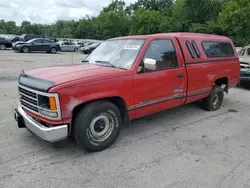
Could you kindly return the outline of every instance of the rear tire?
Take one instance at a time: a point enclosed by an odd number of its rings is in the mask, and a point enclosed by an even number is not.
[[[58,53],[57,52],[56,48],[52,47],[51,49],[50,47],[50,53],[54,54]]]
[[[76,48],[75,47],[74,52],[79,52],[79,50],[80,49]]]
[[[219,110],[223,102],[224,96],[224,90],[222,89],[223,88],[217,85],[214,85],[212,90],[210,94],[207,98],[203,99],[203,105],[204,109],[210,111],[214,111]]]
[[[5,44],[0,44],[0,50],[5,50],[6,48]]]
[[[75,139],[79,146],[88,151],[93,152],[100,151],[105,149],[109,147],[114,143],[118,136],[120,131],[120,127],[122,123],[122,118],[119,110],[117,106],[107,101],[96,101],[86,105],[76,116],[74,120],[73,127],[73,131]]]

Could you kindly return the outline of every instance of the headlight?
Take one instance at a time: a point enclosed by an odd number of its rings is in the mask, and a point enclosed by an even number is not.
[[[38,95],[38,106],[40,107],[39,112],[42,115],[46,117],[53,118],[58,118],[59,115],[58,114],[57,100],[55,96],[48,96]]]
[[[40,95],[39,94],[38,99],[39,106],[43,108],[44,109],[50,110],[52,111],[56,111],[57,109],[56,98],[53,96],[44,96]]]

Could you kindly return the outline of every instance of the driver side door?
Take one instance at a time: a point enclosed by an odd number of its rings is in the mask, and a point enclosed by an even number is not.
[[[184,61],[180,53],[180,50],[177,42],[175,38],[164,38],[162,39],[155,39],[151,40],[142,60],[142,64],[143,66],[144,59],[147,58],[151,59],[156,62],[156,69],[151,71],[143,69],[134,76],[134,106],[129,110],[134,110],[136,118],[148,115],[170,108],[184,104],[185,99],[186,85],[186,80],[187,82],[185,67],[181,65],[183,65]]]
[[[69,47],[69,43],[67,42],[63,42],[61,45],[61,51],[66,52],[70,49],[68,49]]]
[[[31,45],[30,49],[32,50],[30,51],[42,51],[43,49],[43,44],[42,39],[37,39],[36,41],[35,39]]]

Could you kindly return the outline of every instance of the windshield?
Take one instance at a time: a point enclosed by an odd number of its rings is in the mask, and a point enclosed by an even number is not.
[[[121,68],[124,69],[128,69],[132,67],[137,56],[145,40],[133,39],[118,39],[114,40],[108,40],[100,44],[86,59],[90,64],[93,63],[93,65],[97,61],[109,62],[111,64],[115,67]]]
[[[30,43],[38,39],[36,39],[35,37],[35,39],[31,39],[27,41],[26,42],[26,43]]]
[[[238,55],[244,55],[246,50],[245,49],[241,49],[240,51],[239,49]]]

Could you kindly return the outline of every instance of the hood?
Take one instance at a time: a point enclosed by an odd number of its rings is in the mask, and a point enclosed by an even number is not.
[[[28,77],[44,80],[47,82],[54,83],[51,85],[57,85],[72,81],[78,80],[81,79],[81,83],[88,82],[99,81],[103,79],[113,78],[119,76],[128,75],[130,71],[125,70],[116,68],[87,64],[80,64],[76,65],[71,65],[53,66],[34,69],[25,71],[24,74]]]
[[[15,45],[17,45],[28,44],[26,42],[16,42]]]
[[[240,62],[249,63],[250,66],[250,56],[239,56],[239,60]]]

